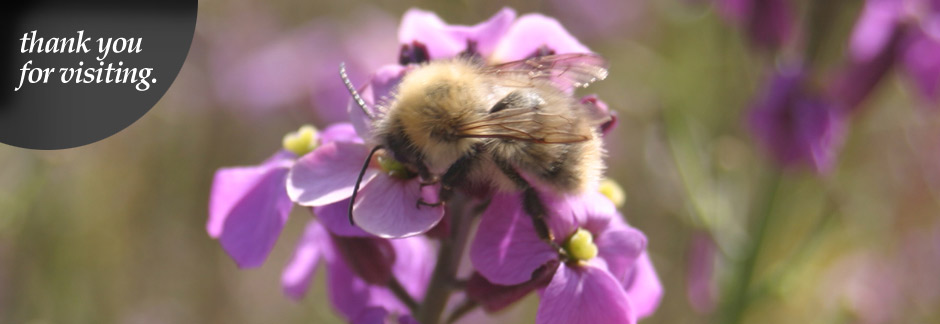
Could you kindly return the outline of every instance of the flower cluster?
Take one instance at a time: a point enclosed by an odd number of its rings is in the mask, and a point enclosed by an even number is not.
[[[563,195],[541,187],[537,192],[546,209],[545,222],[555,236],[552,242],[541,239],[519,193],[496,193],[492,190],[453,189],[463,193],[464,203],[424,204],[415,203],[439,201],[440,184],[428,183],[391,155],[372,152],[372,125],[357,105],[349,104],[350,123],[333,124],[322,131],[306,126],[284,137],[283,148],[260,165],[219,169],[213,182],[207,230],[242,269],[262,265],[275,244],[294,204],[308,207],[315,217],[309,224],[281,278],[285,294],[296,299],[303,298],[321,260],[326,264],[329,298],[335,309],[351,323],[410,323],[441,320],[437,316],[428,318],[430,305],[445,304],[457,277],[438,279],[440,273],[456,273],[450,252],[462,254],[461,244],[452,244],[470,232],[472,210],[483,211],[469,250],[474,272],[467,280],[465,305],[478,305],[488,312],[504,308],[533,291],[542,296],[536,323],[632,323],[655,312],[663,290],[646,250],[646,237],[623,220],[612,200],[623,200],[622,193],[607,186],[576,195]],[[399,29],[399,63],[381,67],[360,91],[369,107],[394,97],[396,86],[417,64],[468,55],[492,64],[554,54],[591,52],[553,19],[535,13],[518,17],[512,9],[504,9],[485,22],[472,26],[449,26],[432,12],[408,10]],[[581,100],[588,107],[608,114],[607,106],[592,95]],[[603,133],[615,125],[611,121],[600,128]],[[451,304],[452,316],[460,308]]]
[[[759,143],[782,167],[807,166],[815,172],[822,173],[832,169],[848,127],[848,118],[862,107],[865,100],[894,67],[913,80],[917,94],[926,104],[935,105],[940,97],[940,24],[940,6],[929,0],[866,0],[849,40],[845,64],[831,73],[814,62],[823,41],[824,30],[810,30],[828,27],[824,22],[813,21],[808,22],[803,42],[795,52],[804,53],[802,58],[784,51],[785,63],[773,67],[760,97],[754,101],[749,120],[751,129]],[[791,3],[784,0],[753,1],[747,0],[715,0],[719,13],[730,20],[744,25],[754,43],[764,48],[775,49],[787,44],[798,24],[791,13]],[[828,2],[813,2],[809,7],[809,19],[821,20],[840,8]]]

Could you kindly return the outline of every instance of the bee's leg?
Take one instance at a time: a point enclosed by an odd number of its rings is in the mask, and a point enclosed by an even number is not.
[[[505,175],[519,187],[523,190],[523,206],[525,211],[530,217],[536,232],[540,239],[546,242],[561,253],[565,253],[562,247],[555,241],[555,237],[548,226],[545,219],[547,215],[546,209],[539,196],[535,188],[528,183],[507,161],[494,157],[494,162],[502,172]]]
[[[423,187],[437,184],[441,182],[441,178],[437,175],[429,174],[427,178],[422,176],[422,182],[421,180],[420,185],[423,189]]]
[[[437,207],[441,206],[444,204],[444,200],[440,200],[436,202],[432,203],[427,202],[420,198],[419,198],[417,202],[416,203],[416,208],[420,208],[420,206]]]

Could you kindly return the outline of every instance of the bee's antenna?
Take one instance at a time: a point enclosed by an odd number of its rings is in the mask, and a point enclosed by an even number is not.
[[[344,84],[360,108],[365,114],[365,115],[371,119],[375,119],[373,115],[370,112],[365,102],[356,90],[349,78],[347,74],[344,62],[341,62],[339,72]]]
[[[356,181],[352,195],[350,199],[350,203],[348,209],[348,219],[351,225],[355,225],[353,218],[353,209],[360,185],[366,171],[370,163],[375,152],[382,148],[382,146],[378,145],[371,150],[366,159],[363,165]]]

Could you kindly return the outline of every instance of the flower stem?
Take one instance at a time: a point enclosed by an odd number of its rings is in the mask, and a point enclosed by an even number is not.
[[[415,300],[401,284],[399,280],[396,277],[392,276],[387,286],[392,293],[413,313],[418,309],[418,304]]]
[[[450,296],[454,289],[453,283],[456,282],[456,274],[462,253],[466,245],[469,235],[469,231],[473,217],[469,209],[465,208],[467,204],[462,202],[467,197],[459,196],[450,201],[447,213],[451,218],[451,235],[441,240],[440,249],[438,253],[437,260],[423,303],[418,308],[416,318],[419,323],[426,324],[439,324]],[[479,210],[475,207],[473,211]]]
[[[472,300],[466,299],[457,306],[448,317],[446,323],[451,324],[455,323],[465,315],[478,308],[480,305]]]
[[[761,250],[766,238],[771,217],[773,213],[773,206],[776,194],[779,187],[781,174],[779,170],[772,170],[765,185],[765,192],[763,198],[763,203],[757,211],[756,225],[757,229],[756,235],[752,239],[745,258],[740,264],[738,275],[736,278],[736,286],[730,292],[730,297],[724,309],[724,319],[722,323],[738,324],[742,322],[749,303],[749,298],[757,262]]]

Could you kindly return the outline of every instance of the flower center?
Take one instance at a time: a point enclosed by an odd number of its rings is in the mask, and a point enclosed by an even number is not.
[[[598,252],[598,248],[593,242],[593,237],[591,233],[583,228],[579,228],[566,242],[564,245],[564,249],[572,259],[579,261],[587,261],[597,256]]]
[[[314,150],[318,145],[319,136],[316,128],[310,125],[304,125],[294,132],[289,133],[284,136],[282,140],[282,145],[284,149],[294,153],[298,156],[302,156]]]
[[[415,177],[416,175],[408,169],[405,165],[398,161],[393,158],[382,155],[378,155],[377,160],[380,167],[384,172],[393,177],[400,179],[410,179]]]

